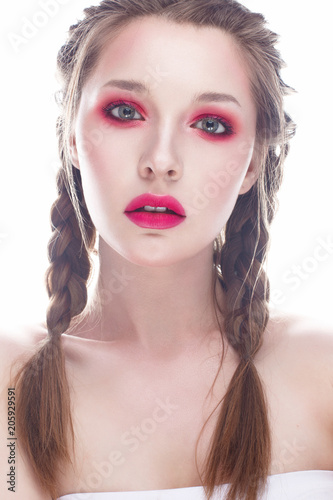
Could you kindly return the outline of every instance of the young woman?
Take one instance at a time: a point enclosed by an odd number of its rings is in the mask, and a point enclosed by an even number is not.
[[[7,437],[7,394],[16,393],[16,440],[8,440],[16,453],[19,498],[76,500],[153,499],[328,499],[333,497],[333,338],[331,333],[296,318],[269,315],[269,284],[263,269],[283,164],[295,126],[283,109],[283,98],[289,91],[280,76],[281,60],[274,46],[277,37],[266,28],[263,17],[230,0],[106,0],[86,10],[84,20],[71,27],[69,39],[59,52],[58,62],[63,84],[57,128],[62,167],[58,175],[58,196],[51,213],[53,234],[49,244],[50,266],[46,274],[50,302],[45,327],[24,333],[25,343],[2,340],[3,420],[3,443]],[[12,498],[10,471],[4,498]],[[95,268],[95,278],[89,298],[86,290]],[[5,477],[7,451],[0,451]]]

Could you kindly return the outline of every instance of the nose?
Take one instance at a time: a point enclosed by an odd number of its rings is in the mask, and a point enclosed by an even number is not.
[[[168,182],[179,180],[183,174],[183,165],[180,157],[176,149],[176,134],[172,133],[165,127],[164,130],[155,131],[151,138],[149,136],[147,146],[139,161],[138,168],[139,174],[142,178],[152,180],[156,178],[162,179]]]

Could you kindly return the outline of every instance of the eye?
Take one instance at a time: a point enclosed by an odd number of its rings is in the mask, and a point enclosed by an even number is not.
[[[191,127],[198,128],[211,135],[229,135],[233,134],[232,126],[217,117],[206,117],[201,119],[194,123]]]
[[[107,117],[117,119],[115,120],[125,121],[144,120],[143,116],[137,111],[135,107],[127,103],[123,102],[119,102],[115,103],[112,103],[102,109]]]

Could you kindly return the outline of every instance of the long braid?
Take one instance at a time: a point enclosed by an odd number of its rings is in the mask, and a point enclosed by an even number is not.
[[[57,179],[58,197],[52,207],[51,214],[52,234],[48,247],[48,253],[50,264],[46,274],[46,283],[50,301],[47,313],[47,321],[48,335],[39,349],[18,374],[16,384],[18,397],[17,406],[17,416],[20,441],[40,482],[53,498],[57,498],[56,477],[59,464],[70,460],[70,443],[74,444],[74,436],[70,410],[70,397],[65,368],[65,361],[60,337],[69,327],[72,319],[83,311],[87,302],[87,284],[91,269],[89,253],[83,241],[77,218],[66,183],[66,177],[63,169],[60,169]],[[80,172],[73,167],[73,177],[82,217],[85,221],[86,238],[92,250],[95,240],[95,231],[83,199]]]
[[[219,308],[224,317],[224,332],[229,343],[238,354],[240,360],[223,399],[216,428],[212,440],[213,444],[206,459],[204,479],[208,499],[213,494],[213,484],[229,483],[228,500],[243,498],[247,500],[256,500],[258,493],[264,485],[269,469],[271,454],[271,439],[264,392],[260,378],[254,363],[254,357],[262,345],[264,332],[269,318],[268,302],[269,298],[269,281],[263,268],[269,244],[269,226],[272,221],[276,208],[276,194],[281,184],[283,160],[288,151],[288,145],[284,145],[280,156],[276,155],[274,148],[269,149],[266,159],[266,168],[275,172],[274,176],[266,175],[264,183],[260,178],[249,192],[239,197],[225,229],[224,240],[220,239],[216,246],[215,264],[218,271],[217,276],[224,292],[225,299],[224,308]],[[285,114],[286,124],[292,128],[288,133],[292,136],[293,130],[289,117]]]

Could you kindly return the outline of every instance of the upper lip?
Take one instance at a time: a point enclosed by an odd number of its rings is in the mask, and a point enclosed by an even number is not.
[[[178,215],[182,216],[186,216],[185,211],[183,207],[180,202],[173,197],[168,195],[156,195],[149,193],[145,193],[133,199],[127,206],[124,212],[129,212],[134,211],[145,206],[158,207],[164,207],[174,212]]]

